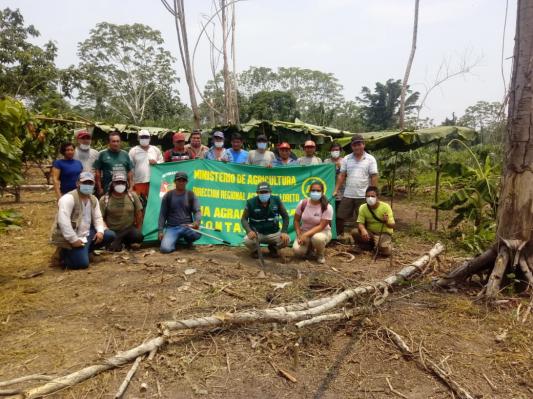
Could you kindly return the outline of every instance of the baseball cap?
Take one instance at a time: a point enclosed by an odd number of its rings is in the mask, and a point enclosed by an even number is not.
[[[91,172],[82,172],[81,174],[80,172],[79,181],[81,182],[90,181],[95,182],[95,178],[93,173]]]
[[[266,182],[262,182],[258,184],[256,192],[266,191],[271,192],[271,186]]]
[[[185,141],[185,135],[181,132],[176,132],[173,136],[173,141]]]
[[[82,130],[78,132],[77,131],[76,138],[78,139],[87,138],[91,138],[91,134],[86,130]]]
[[[351,139],[351,143],[354,144],[352,143],[364,142],[364,139],[362,135],[360,134],[354,134]]]
[[[147,130],[143,129],[138,132],[138,137],[150,137],[150,134]]]
[[[112,176],[112,181],[114,182],[116,181],[127,182],[128,179],[127,178],[126,174],[125,174],[121,172],[114,172]]]
[[[186,173],[184,172],[178,171],[180,172],[176,172],[174,179],[174,181],[181,179],[188,181],[188,177]]]
[[[315,142],[311,140],[307,140],[306,142],[305,140],[304,147],[316,147],[316,146]]]
[[[291,149],[291,148],[290,144],[286,142],[282,142],[279,146],[278,148],[281,149]]]
[[[268,140],[266,136],[267,135],[260,134],[262,135],[258,135],[256,139],[256,142],[268,142]]]
[[[224,139],[224,133],[220,131],[216,131],[213,133],[213,137],[216,138],[220,138]]]

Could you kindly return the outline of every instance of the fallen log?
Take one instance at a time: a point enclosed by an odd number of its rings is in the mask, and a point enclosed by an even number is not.
[[[347,319],[364,312],[363,308],[359,307],[358,308],[342,311],[344,312],[326,314],[317,316],[310,319],[304,320],[296,323],[295,326],[298,328],[303,328],[303,327],[315,324],[326,321],[335,321]]]
[[[131,368],[128,372],[125,378],[114,397],[116,399],[121,399],[124,394],[130,382],[138,368],[142,360],[143,356],[142,354],[141,356],[137,357],[134,363]],[[153,350],[149,352],[152,353]]]
[[[458,281],[463,280],[472,275],[488,269],[493,265],[496,259],[497,253],[495,246],[490,248],[482,254],[475,258],[468,260],[455,269],[446,276],[440,279],[436,283],[438,286],[445,287]]]
[[[387,335],[392,342],[399,348],[403,355],[410,359],[414,359],[421,368],[429,371],[436,376],[449,387],[458,398],[463,399],[475,399],[466,389],[462,387],[434,362],[431,359],[425,358],[423,362],[421,360],[417,359],[415,355],[400,335],[388,328],[385,328]]]

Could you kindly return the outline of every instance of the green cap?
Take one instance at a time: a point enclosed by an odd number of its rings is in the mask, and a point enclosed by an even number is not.
[[[262,182],[258,184],[256,192],[266,191],[271,192],[271,186],[266,182]]]

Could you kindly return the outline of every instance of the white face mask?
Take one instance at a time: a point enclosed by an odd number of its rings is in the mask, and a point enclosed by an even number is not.
[[[148,146],[150,143],[150,138],[142,138],[144,139],[140,139],[139,142],[141,146]]]
[[[335,159],[340,157],[340,151],[336,150],[335,151],[331,151],[331,157]]]
[[[120,184],[121,185],[116,185],[114,186],[114,190],[118,193],[124,193],[126,189],[126,185]]]
[[[81,150],[86,151],[90,149],[90,144],[80,144],[79,147]]]
[[[258,142],[257,145],[257,149],[261,150],[265,150],[267,147],[267,143],[263,142]]]
[[[377,198],[375,197],[366,197],[366,201],[369,206],[374,206],[376,204],[377,200]]]
[[[224,141],[215,141],[214,144],[216,148],[222,148],[224,145]]]

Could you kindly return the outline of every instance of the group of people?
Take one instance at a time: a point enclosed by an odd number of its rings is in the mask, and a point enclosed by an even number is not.
[[[335,200],[337,235],[344,234],[345,221],[356,220],[357,228],[349,232],[357,244],[369,249],[373,249],[386,256],[390,255],[392,247],[392,234],[395,223],[391,208],[387,203],[379,201],[377,185],[378,176],[377,161],[366,151],[362,135],[353,135],[351,142],[352,153],[342,157],[342,147],[336,143],[331,144],[329,157],[323,161],[316,154],[316,144],[309,139],[304,145],[304,156],[298,158],[292,152],[290,144],[284,142],[277,145],[277,154],[270,151],[267,136],[259,135],[256,139],[256,149],[244,151],[242,135],[234,134],[231,138],[231,148],[224,148],[225,135],[218,131],[213,133],[211,147],[202,145],[200,131],[192,131],[188,145],[184,133],[178,132],[173,135],[173,147],[163,153],[158,147],[150,144],[150,133],[142,129],[138,134],[139,144],[130,149],[129,153],[121,149],[121,140],[119,132],[110,132],[108,139],[108,148],[99,152],[91,147],[91,134],[85,130],[77,133],[77,146],[71,143],[61,145],[60,152],[63,158],[54,161],[52,168],[55,192],[58,198],[58,213],[52,229],[51,241],[57,248],[53,264],[72,269],[88,267],[93,250],[102,247],[115,251],[138,246],[144,240],[141,231],[144,207],[149,193],[150,165],[164,162],[176,162],[193,159],[205,159],[270,167],[317,165],[323,163],[332,163],[336,166],[337,179],[333,195]],[[287,211],[279,196],[273,195],[270,185],[265,182],[257,186],[256,196],[247,200],[241,221],[246,234],[243,243],[255,256],[261,244],[267,244],[271,256],[279,256],[279,249],[289,246],[290,239],[287,233],[290,221]],[[180,241],[189,247],[201,237],[201,213],[198,199],[191,190],[187,190],[188,176],[184,171],[175,174],[175,189],[166,193],[162,199],[158,224],[161,253],[173,252]],[[324,186],[318,180],[309,185],[308,198],[301,200],[296,209],[293,223],[296,236],[293,245],[294,254],[301,257],[315,256],[318,263],[325,263],[325,248],[332,239],[331,223],[335,210],[324,194]]]

